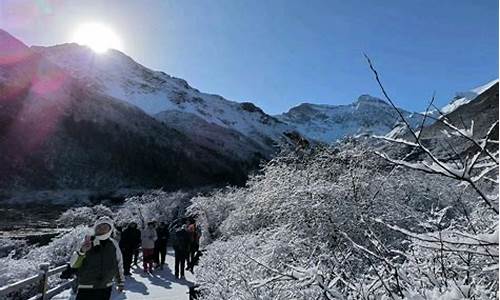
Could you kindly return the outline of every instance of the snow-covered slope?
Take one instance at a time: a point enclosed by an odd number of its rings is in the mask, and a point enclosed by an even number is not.
[[[64,44],[51,47],[33,47],[34,50],[40,53],[76,78],[84,82],[89,87],[102,93],[132,104],[142,109],[150,115],[156,115],[165,111],[174,111],[191,114],[200,118],[209,123],[237,131],[253,139],[270,150],[275,142],[283,137],[283,133],[289,129],[287,125],[268,115],[251,103],[239,103],[227,100],[220,96],[203,93],[193,88],[184,80],[170,76],[162,72],[154,71],[139,64],[121,52],[114,50],[99,55],[86,47],[75,44]]]
[[[470,102],[474,99],[481,94],[486,91],[494,85],[500,81],[497,79],[465,92],[458,92],[451,102],[442,108],[441,111],[442,113],[447,114],[451,113],[459,107]]]
[[[465,106],[493,87],[496,84],[498,84],[498,78],[485,84],[465,92],[457,92],[455,97],[446,105],[440,109],[432,109],[427,112],[422,112],[420,115],[427,113],[428,117],[426,120],[425,126],[431,126],[436,120],[440,118],[444,115],[450,115],[458,109]],[[400,138],[410,133],[405,124],[400,123],[391,130],[386,136],[392,138]]]
[[[442,122],[438,121],[422,129],[419,135],[420,141],[429,149],[431,149],[433,154],[444,161],[453,161],[460,157],[465,157],[477,152],[477,146],[472,143],[469,139],[470,136],[477,140],[483,139],[490,129],[492,125],[498,122],[499,105],[498,86],[498,82],[485,89],[475,89],[480,93],[469,102],[459,106],[454,110],[446,115],[447,122],[467,133],[467,138],[455,132]],[[408,159],[412,160],[417,159],[428,159],[427,155],[421,151],[414,151],[415,147],[395,147],[390,143],[383,145],[381,151],[388,153],[392,153],[391,157],[404,157],[409,154]],[[404,130],[391,137],[414,142],[414,137],[409,131]],[[498,150],[498,144],[492,142],[486,146],[490,148],[491,154]],[[494,140],[498,140],[498,126],[490,133],[490,138]]]
[[[276,143],[295,135],[294,130],[307,139],[330,143],[347,136],[367,135],[402,134],[399,117],[395,110],[383,100],[364,94],[351,105],[332,105],[302,104],[279,116],[270,116],[250,102],[240,103],[224,99],[220,96],[203,93],[188,85],[186,81],[146,68],[119,51],[112,50],[98,55],[88,48],[73,43],[49,47],[28,47],[5,32],[0,31],[0,146],[4,162],[0,174],[21,185],[45,187],[49,182],[53,187],[142,185],[153,179],[155,185],[161,185],[167,179],[170,183],[184,180],[213,183],[226,182],[238,177],[236,181],[241,183],[249,170],[259,165],[259,160],[274,155]],[[454,103],[455,108],[476,96],[495,82],[462,94],[457,99],[466,99]],[[400,110],[413,127],[420,126],[422,115]],[[13,159],[22,154],[23,160],[20,164]],[[33,183],[33,178],[50,180]],[[101,174],[97,179],[90,174]]]
[[[354,103],[347,105],[322,105],[305,103],[291,109],[287,113],[277,116],[278,119],[291,125],[301,134],[312,139],[328,143],[333,142],[344,137],[370,134],[383,135],[392,130],[399,121],[399,117],[394,108],[384,101],[378,98],[367,95],[362,95]],[[423,117],[419,115],[402,110],[405,117],[413,126],[417,126]]]
[[[184,133],[194,140],[200,145],[238,160],[247,161],[254,161],[257,166],[262,158],[270,158],[271,154],[264,148],[253,140],[237,131],[229,128],[223,127],[210,123],[194,114],[184,112],[175,110],[168,110],[155,115],[155,118],[164,124],[179,131]]]
[[[258,165],[227,152],[214,150],[147,114],[136,106],[115,98],[87,84],[86,80],[76,79],[41,53],[33,51],[5,32],[0,31],[0,53],[5,53],[0,59],[0,176],[0,191],[20,190],[75,189],[113,190],[123,188],[140,188],[161,187],[174,189],[210,185],[243,184],[249,171]]]
[[[476,94],[473,99],[457,107],[451,112],[446,114],[446,118],[449,123],[454,124],[457,128],[470,130],[473,137],[478,138],[484,136],[491,126],[493,124],[498,120],[498,108],[499,104],[498,99],[498,81],[494,81],[473,90]],[[435,122],[434,124],[425,128],[422,132],[422,139],[434,139],[438,140],[443,139],[443,136],[448,136],[442,132],[445,131],[450,132],[451,130],[441,122]],[[499,132],[492,134],[493,138],[497,134]],[[445,146],[449,146],[449,144],[445,144]],[[471,123],[474,126],[471,128]]]

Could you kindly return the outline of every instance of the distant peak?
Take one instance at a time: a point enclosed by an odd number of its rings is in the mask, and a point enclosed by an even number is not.
[[[114,49],[109,49],[103,53],[97,53],[88,46],[75,43],[64,43],[47,47],[43,46],[32,46],[33,51],[40,53],[59,64],[70,65],[79,67],[92,65],[93,67],[104,66],[104,65],[109,66],[113,65],[117,67],[115,70],[120,70],[120,72],[124,72],[124,68],[131,66],[135,69],[145,68],[130,57],[121,51]]]
[[[241,102],[240,105],[241,109],[245,110],[249,112],[258,112],[262,114],[266,114],[262,111],[262,109],[258,107],[254,104],[250,102]]]
[[[497,79],[490,81],[489,82],[485,84],[475,88],[471,90],[473,92],[477,94],[478,95],[484,92],[499,82],[499,81],[498,77]]]
[[[468,91],[462,92],[457,92],[452,100],[446,105],[441,109],[441,113],[448,114],[455,110],[459,107],[468,103],[474,100],[478,96],[486,91],[492,87],[493,85],[498,84],[498,78],[487,83],[475,88]]]
[[[105,52],[101,53],[97,53],[88,46],[72,42],[70,43],[64,43],[51,46],[32,46],[31,48],[36,51],[45,52],[62,52],[75,54],[82,55],[89,55],[97,57],[111,57],[109,56],[118,57],[130,61],[134,61],[129,56],[119,50],[115,49],[109,49]]]
[[[387,105],[387,103],[383,100],[379,98],[366,94],[362,94],[364,95],[359,96],[356,102],[357,103],[362,103],[360,102],[369,103],[377,103]]]
[[[311,107],[319,105],[317,104],[310,103],[306,102],[302,102],[304,103],[300,103],[300,104],[294,107],[298,108],[305,107]]]
[[[310,111],[314,110],[320,106],[319,104],[315,104],[304,102],[305,103],[301,103],[289,109],[289,112],[301,112]]]

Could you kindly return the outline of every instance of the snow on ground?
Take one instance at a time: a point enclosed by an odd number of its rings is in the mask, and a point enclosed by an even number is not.
[[[155,300],[165,299],[172,300],[185,300],[189,299],[188,288],[194,284],[194,276],[188,271],[185,272],[186,278],[185,280],[176,279],[174,276],[174,254],[173,249],[169,248],[164,269],[165,270],[156,270],[151,274],[145,274],[142,270],[142,266],[133,268],[132,272],[132,276],[126,278],[124,293],[119,293],[115,290],[113,291],[112,300],[144,300],[142,299]],[[55,300],[72,300],[76,297],[68,290],[51,299]]]

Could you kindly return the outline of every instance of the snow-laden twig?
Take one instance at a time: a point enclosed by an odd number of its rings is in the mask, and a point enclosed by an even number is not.
[[[385,136],[381,136],[375,135],[372,137],[383,140],[390,142],[398,143],[413,147],[419,147],[419,145],[415,143],[403,139],[397,138],[392,138]]]
[[[373,220],[405,235],[420,241],[430,243],[421,246],[438,250],[441,250],[442,245],[446,245],[445,251],[455,252],[463,252],[492,257],[498,260],[498,236],[495,241],[494,237],[498,235],[498,230],[490,236],[486,237],[484,236],[477,236],[467,235],[463,233],[454,231],[444,231],[425,233],[416,233],[392,224],[389,224],[380,219],[373,218]],[[485,248],[485,251],[472,250],[469,248],[460,248],[456,246],[475,247]],[[459,238],[455,237],[458,235],[462,236]]]
[[[441,119],[444,124],[458,134],[473,142],[479,149],[469,161],[465,163],[463,168],[456,168],[449,165],[439,159],[425,146],[420,141],[419,136],[404,117],[402,113],[389,96],[382,83],[378,73],[369,57],[365,53],[364,55],[384,96],[398,114],[415,140],[415,143],[411,143],[411,146],[419,148],[429,157],[431,164],[424,161],[417,163],[411,163],[404,161],[390,158],[385,154],[377,152],[377,154],[391,162],[428,173],[440,174],[455,179],[466,182],[473,188],[493,211],[497,214],[499,213],[498,209],[479,187],[475,183],[471,178],[471,171],[482,153],[486,153],[490,158],[498,164],[498,159],[486,148],[487,142],[494,129],[498,126],[498,120],[491,125],[484,139],[480,143],[473,138],[473,121],[469,129],[460,129],[452,124],[445,118]],[[393,142],[406,143],[396,139]]]
[[[416,170],[431,174],[440,174],[447,177],[452,178],[462,177],[463,169],[457,169],[451,166],[448,167],[443,165],[445,163],[437,164],[430,164],[424,161],[415,163],[389,157],[386,153],[375,151],[377,155],[394,164],[404,166]]]

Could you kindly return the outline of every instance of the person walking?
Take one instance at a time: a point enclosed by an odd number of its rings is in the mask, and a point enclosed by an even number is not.
[[[168,227],[165,222],[160,222],[158,228],[156,229],[157,235],[157,239],[155,243],[155,252],[154,254],[155,262],[160,269],[163,270],[163,267],[165,263],[165,259],[167,252],[167,244],[169,236],[169,232]]]
[[[95,222],[93,235],[87,235],[79,249],[74,252],[70,260],[70,267],[77,270],[76,271],[78,285],[77,290],[76,300],[109,300],[111,296],[113,281],[115,281],[119,292],[123,291],[124,285],[124,280],[122,256],[118,243],[111,237],[113,230],[113,222],[109,217],[104,217]]]
[[[144,272],[153,272],[154,252],[155,242],[157,239],[156,229],[154,220],[150,222],[148,222],[147,227],[142,230],[141,234],[143,254],[143,264]]]
[[[115,224],[113,233],[112,238],[119,243],[121,239],[121,235],[123,230],[123,227],[120,225]]]
[[[134,252],[138,250],[141,244],[141,231],[137,227],[137,223],[131,222],[127,227],[121,234],[121,239],[119,244],[122,251],[123,256],[124,270],[124,275],[128,276],[131,275],[130,271],[132,263]]]
[[[185,277],[184,272],[186,260],[189,254],[189,235],[186,229],[187,227],[185,224],[176,230],[175,235],[174,245],[175,257],[175,277],[177,278],[184,279]]]
[[[193,271],[196,259],[196,255],[199,250],[199,243],[201,235],[201,231],[200,229],[193,218],[189,218],[189,223],[187,227],[187,231],[189,234],[190,245],[189,250],[189,254],[187,270]]]
[[[140,249],[140,244],[139,247],[136,248],[133,252],[133,264],[134,266],[138,266],[138,262]]]

